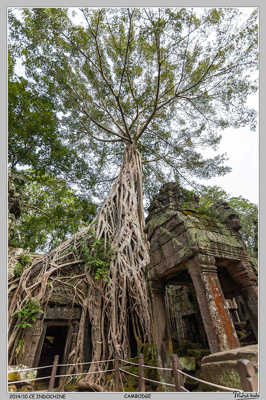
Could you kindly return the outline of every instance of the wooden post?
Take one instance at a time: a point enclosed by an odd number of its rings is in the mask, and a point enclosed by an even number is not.
[[[257,378],[255,369],[251,361],[247,360],[238,360],[237,365],[238,373],[239,371],[242,387],[242,389],[246,392],[257,392],[258,390],[258,380]]]
[[[184,379],[183,375],[178,372],[178,368],[180,370],[182,370],[182,367],[178,359],[178,355],[174,354],[172,356],[172,360],[173,378],[173,382],[175,386],[175,390],[179,392],[187,392],[188,390],[184,388]]]
[[[139,391],[141,392],[145,392],[145,388],[144,371],[144,357],[142,353],[140,353],[139,356],[139,365],[138,369],[139,373]]]
[[[173,372],[172,370],[173,376],[173,382],[175,386],[175,390],[178,391],[180,391],[179,378],[177,368],[178,370],[178,359],[176,354],[172,354],[172,364]]]
[[[48,392],[52,392],[54,390],[55,378],[56,373],[59,360],[59,355],[55,355],[55,356],[53,364],[52,371],[50,378],[48,389]]]
[[[115,392],[119,392],[119,380],[120,376],[119,367],[119,356],[117,352],[115,352],[114,366],[115,372],[115,382],[114,386]]]

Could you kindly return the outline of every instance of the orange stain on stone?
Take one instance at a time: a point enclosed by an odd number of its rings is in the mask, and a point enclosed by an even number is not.
[[[235,335],[234,335],[232,323],[230,318],[225,309],[224,305],[224,301],[219,289],[216,284],[213,278],[209,276],[209,281],[213,295],[214,299],[220,318],[220,323],[222,324],[227,337],[227,344],[232,348],[238,347],[239,345],[238,341]]]

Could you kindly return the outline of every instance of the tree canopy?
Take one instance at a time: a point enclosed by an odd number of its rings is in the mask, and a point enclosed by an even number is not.
[[[245,20],[239,18],[241,10],[234,8],[215,8],[197,9],[181,8],[137,9],[125,8],[92,10],[84,7],[78,10],[78,19],[66,8],[24,8],[20,22],[13,14],[10,18],[11,35],[19,42],[19,51],[26,69],[27,75],[38,94],[52,99],[60,119],[61,131],[65,143],[83,157],[89,164],[94,166],[95,172],[91,187],[107,191],[109,182],[117,175],[125,144],[135,142],[142,156],[143,163],[144,185],[148,193],[153,194],[159,184],[170,176],[184,181],[192,176],[207,178],[228,172],[229,168],[224,165],[225,155],[217,155],[211,159],[203,159],[202,146],[216,147],[220,140],[220,130],[229,126],[237,127],[247,125],[252,129],[255,124],[255,112],[247,107],[246,101],[248,96],[257,90],[251,74],[257,67],[257,19],[256,10]]]
[[[14,66],[17,55],[11,47],[9,54],[8,93],[8,128],[9,132],[8,139],[8,149],[9,165],[12,170],[18,169],[23,170],[31,169],[39,174],[43,174],[47,173],[66,180],[70,183],[89,187],[89,181],[92,175],[92,172],[85,160],[76,150],[67,144],[60,126],[60,121],[57,115],[56,105],[50,95],[39,93],[34,85],[28,80],[23,77],[18,77],[14,70]]]
[[[57,246],[60,242],[76,232],[81,227],[89,223],[95,214],[96,207],[92,203],[88,196],[84,197],[71,188],[70,184],[88,188],[92,173],[86,163],[75,150],[65,144],[60,134],[59,122],[52,98],[38,93],[27,79],[15,75],[14,68],[16,53],[10,48],[9,57],[9,81],[8,90],[9,106],[8,111],[9,133],[8,139],[9,145],[9,246],[28,248],[32,251],[46,251]]]
[[[41,174],[36,171],[30,170],[26,172],[14,172],[14,170],[9,170],[9,246],[28,249],[32,252],[46,252],[57,247],[60,243],[86,226],[91,222],[96,213],[96,206],[88,199],[78,195],[75,191],[68,186],[65,180],[46,174]]]

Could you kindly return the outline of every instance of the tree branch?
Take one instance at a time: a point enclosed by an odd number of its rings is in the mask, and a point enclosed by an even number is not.
[[[105,142],[122,142],[122,139],[105,139],[99,138],[91,134],[91,133],[87,128],[81,119],[80,121],[86,131],[89,135],[89,136],[98,141]]]
[[[75,99],[81,108],[82,110],[93,123],[103,130],[112,135],[115,136],[119,137],[122,141],[127,141],[131,143],[127,137],[122,136],[108,128],[103,125],[94,119],[89,113],[84,106],[79,103],[80,100],[82,103],[82,100],[77,92],[74,88],[69,86],[74,93],[76,94],[77,98],[75,98]]]
[[[128,136],[128,140],[131,144],[133,142],[132,141],[128,128],[127,124],[125,120],[125,116],[119,99],[119,96],[115,93],[113,88],[106,77],[104,72],[102,62],[102,58],[98,41],[98,33],[99,25],[100,11],[98,14],[97,27],[96,34],[94,34],[97,56],[98,56],[98,60],[100,68],[100,73],[107,86],[111,92],[115,99],[119,108],[122,118],[127,136]]]
[[[131,15],[129,9],[127,9],[129,18],[129,22],[128,37],[126,51],[124,62],[123,69],[120,82],[119,88],[118,97],[120,97],[121,90],[124,74],[126,69],[128,54],[129,49],[131,40],[131,35],[132,21],[135,9],[134,11],[134,8],[132,13]]]
[[[149,160],[142,161],[143,164],[146,164],[151,162],[155,162],[160,160],[164,158],[161,156],[159,157],[157,157],[153,159]]]
[[[161,69],[161,58],[160,39],[160,35],[158,32],[154,31],[155,40],[156,44],[157,56],[157,69],[158,73],[157,78],[156,93],[153,110],[150,116],[147,120],[143,127],[140,131],[136,136],[136,141],[138,140],[146,129],[153,118],[157,110],[158,103],[160,90]]]
[[[201,83],[202,83],[204,79],[207,75],[214,63],[214,62],[218,56],[219,52],[220,49],[219,48],[211,63],[203,74],[196,83],[191,86],[188,88],[178,93],[175,93],[178,95],[186,93],[186,92],[191,90],[197,86]]]

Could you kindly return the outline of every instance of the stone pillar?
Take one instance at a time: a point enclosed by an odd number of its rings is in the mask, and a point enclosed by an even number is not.
[[[239,285],[240,293],[245,303],[248,313],[250,323],[253,331],[258,340],[258,293],[257,278],[251,266],[248,257],[244,252],[242,261],[238,263],[229,266],[228,270],[234,281]]]
[[[208,340],[210,351],[213,353],[227,350],[241,346],[240,345],[231,317],[230,313],[226,306],[226,302],[222,291],[215,264],[215,257],[198,254],[192,259],[188,261],[188,270],[194,285],[199,306],[205,330]]]
[[[39,362],[40,357],[43,343],[46,330],[46,325],[43,320],[37,319],[34,324],[32,328],[28,328],[25,337],[25,357],[23,363],[29,367],[37,367]]]
[[[153,324],[152,328],[155,345],[157,349],[159,357],[159,363],[164,367],[169,366],[170,364],[169,352],[173,352],[169,348],[171,345],[171,339],[170,339],[168,323],[166,310],[164,298],[165,298],[165,286],[159,281],[151,281],[151,289],[152,311],[152,318]]]

